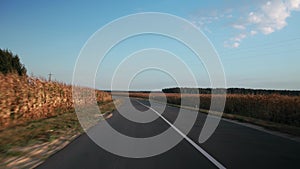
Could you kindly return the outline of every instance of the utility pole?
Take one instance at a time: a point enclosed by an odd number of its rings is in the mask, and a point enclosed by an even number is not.
[[[53,74],[51,72],[47,75],[49,76],[48,81],[51,81],[51,78]]]

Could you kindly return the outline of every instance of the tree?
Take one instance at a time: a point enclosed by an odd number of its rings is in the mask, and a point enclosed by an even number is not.
[[[19,58],[18,55],[14,55],[11,51],[7,50],[8,49],[4,50],[0,49],[0,72],[4,74],[11,73],[16,73],[21,76],[27,75],[26,74],[27,70],[26,70],[25,66],[21,63]]]

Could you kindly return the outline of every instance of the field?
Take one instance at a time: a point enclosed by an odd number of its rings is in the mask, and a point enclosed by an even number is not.
[[[286,132],[299,135],[300,134],[298,130],[300,126],[300,96],[290,96],[275,94],[256,95],[246,94],[227,94],[226,97],[226,103],[223,116],[233,119],[250,122]],[[183,94],[181,95],[177,93],[155,93],[151,95],[151,99],[158,100],[162,100],[162,97],[167,97],[168,104],[180,105],[181,103],[181,98],[184,97],[192,102],[196,97],[200,97],[200,110],[207,113],[207,110],[209,110],[211,102],[211,94],[201,94],[197,95],[193,94]],[[130,93],[131,97],[149,98],[149,93]],[[190,107],[195,108],[195,106],[191,104],[181,105],[182,106],[186,106]],[[220,95],[215,97],[225,97]]]
[[[82,127],[77,118],[77,115],[74,110],[74,105],[72,95],[72,86],[63,83],[50,81],[40,78],[21,76],[14,74],[10,74],[4,75],[0,73],[0,164],[0,168],[30,168],[60,149],[77,136],[83,132]],[[109,112],[115,108],[110,94],[102,91],[96,90],[97,102],[102,113]],[[98,121],[101,119],[98,114],[84,114],[89,117],[95,117],[90,120]],[[79,88],[79,90],[88,93],[92,89],[84,88]],[[87,106],[89,105],[83,102],[78,105]],[[90,121],[86,121],[90,124],[94,123]]]
[[[58,82],[50,82],[44,79],[24,76],[20,76],[13,74],[4,75],[0,73],[0,130],[17,125],[23,124],[30,121],[35,120],[52,117],[74,109],[73,103],[72,92],[72,87],[73,86]],[[103,103],[112,101],[111,94],[97,90],[96,91],[97,103]],[[86,88],[79,88],[84,92],[91,90]],[[94,99],[94,97],[90,95],[90,100]],[[88,103],[78,103],[83,105]]]

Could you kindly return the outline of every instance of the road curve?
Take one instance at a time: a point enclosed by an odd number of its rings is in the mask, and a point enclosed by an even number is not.
[[[118,156],[108,152],[97,145],[85,134],[81,135],[62,150],[53,155],[36,168],[43,169],[51,169],[55,168],[64,169],[100,168],[107,169],[166,169],[187,168],[191,169],[196,168],[221,168],[215,164],[195,147],[199,147],[215,160],[227,168],[300,168],[300,143],[289,139],[277,136],[228,121],[222,119],[215,132],[208,141],[202,144],[197,143],[198,137],[204,123],[206,116],[205,114],[199,113],[195,124],[187,136],[188,139],[184,139],[177,145],[170,150],[162,154],[153,157],[143,158],[127,158]],[[106,120],[115,130],[132,137],[147,137],[155,135],[167,130],[171,126],[165,120],[169,121],[170,123],[174,122],[179,111],[179,108],[167,106],[165,110],[162,114],[164,118],[158,118],[152,122],[143,124],[130,121],[123,117],[118,111],[114,111],[112,118]],[[149,110],[145,105],[149,105],[149,101],[132,99],[131,102],[137,110]],[[112,140],[112,143],[118,144],[118,140]],[[197,144],[192,146],[191,142]],[[126,104],[121,106],[127,106]]]

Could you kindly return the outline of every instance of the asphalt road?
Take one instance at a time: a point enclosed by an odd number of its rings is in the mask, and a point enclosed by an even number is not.
[[[205,143],[201,144],[197,143],[198,138],[206,118],[205,114],[199,113],[196,121],[191,131],[186,136],[195,143],[215,160],[227,168],[300,168],[300,142],[295,141],[241,125],[224,120],[222,120],[215,132]],[[185,169],[202,168],[216,168],[218,167],[193,145],[185,139],[168,151],[162,154],[156,156],[144,158],[128,158],[115,155],[103,149],[97,145],[84,133],[63,149],[49,158],[37,168],[58,169],[88,169],[92,168],[115,169],[172,169],[181,168]],[[112,117],[106,121],[116,130],[129,136],[138,138],[154,136],[170,128],[169,124],[160,117],[152,122],[143,124],[130,121],[123,117],[118,111],[114,111]],[[178,114],[179,108],[167,106],[162,116],[173,124]],[[150,104],[146,101],[132,99],[131,102],[136,109],[144,111],[149,109],[138,102],[148,105]],[[113,144],[120,144],[118,140],[111,140]],[[101,122],[95,128],[101,126]],[[148,151],[146,146],[145,151]]]

